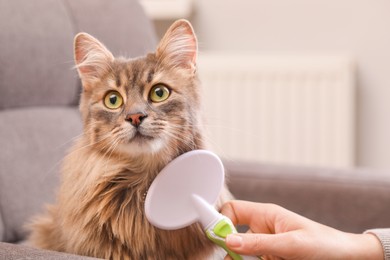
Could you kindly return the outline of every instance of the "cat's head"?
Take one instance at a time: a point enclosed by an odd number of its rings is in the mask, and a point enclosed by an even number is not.
[[[83,88],[80,105],[80,109],[83,117],[85,134],[89,139],[90,145],[108,154],[113,153],[125,153],[131,155],[138,155],[146,153],[156,153],[164,149],[175,149],[183,152],[197,148],[199,141],[199,111],[200,103],[198,82],[196,73],[197,39],[189,22],[184,20],[178,20],[170,27],[160,42],[155,52],[135,59],[115,58],[109,50],[95,38],[85,33],[81,33],[76,36],[74,46],[76,67],[82,82]]]

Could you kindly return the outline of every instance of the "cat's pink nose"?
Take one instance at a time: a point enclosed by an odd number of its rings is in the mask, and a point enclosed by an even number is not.
[[[134,113],[136,114],[131,114],[127,115],[126,120],[132,124],[133,126],[138,127],[147,116],[147,114],[141,113]]]

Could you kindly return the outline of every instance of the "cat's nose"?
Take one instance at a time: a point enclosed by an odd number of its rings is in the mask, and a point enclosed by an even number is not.
[[[126,121],[130,122],[133,126],[138,127],[142,122],[148,115],[143,113],[136,113],[132,114],[128,114],[126,118]]]

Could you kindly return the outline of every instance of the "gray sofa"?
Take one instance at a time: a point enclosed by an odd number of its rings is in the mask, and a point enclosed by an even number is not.
[[[113,1],[99,0],[0,0],[0,209],[0,259],[88,259],[83,257],[31,248],[21,244],[27,235],[24,225],[29,218],[42,210],[44,204],[54,201],[55,192],[59,179],[58,169],[62,159],[73,138],[81,133],[82,128],[77,106],[80,86],[76,71],[70,69],[73,65],[72,44],[74,35],[80,31],[86,31],[101,40],[117,55],[138,56],[154,49],[157,42],[151,22],[147,19],[136,0],[117,0]],[[225,165],[229,176],[229,186],[237,198],[255,201],[276,203],[322,223],[350,232],[360,232],[372,227],[390,227],[390,174],[359,170],[350,171],[314,168],[295,167],[226,161]]]

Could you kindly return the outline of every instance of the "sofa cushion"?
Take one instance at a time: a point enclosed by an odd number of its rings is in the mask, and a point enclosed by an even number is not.
[[[95,258],[64,253],[46,250],[36,249],[31,247],[6,243],[0,243],[0,259],[15,260],[25,259],[44,260],[50,259],[61,260],[96,260],[99,258]]]
[[[0,121],[2,125],[0,129],[0,141],[1,145],[0,162],[0,211],[4,224],[3,230],[0,234],[1,241],[15,242],[24,238],[26,234],[23,226],[30,217],[43,209],[43,204],[54,200],[55,189],[58,185],[60,164],[65,152],[72,143],[74,138],[82,132],[81,120],[78,110],[74,107],[40,108],[6,110],[0,112]]]
[[[71,0],[67,1],[76,32],[86,32],[94,36],[107,46],[114,56],[136,57],[155,50],[156,44],[156,37],[151,22],[146,16],[138,1],[136,0],[118,0],[114,1],[98,0]]]
[[[13,0],[13,1],[0,1],[0,88],[1,92],[0,99],[0,109],[7,108],[32,106],[37,105],[68,105],[77,103],[79,90],[76,71],[71,70],[73,63],[72,59],[73,55],[72,51],[74,32],[65,5],[60,1],[45,0],[35,1]]]

